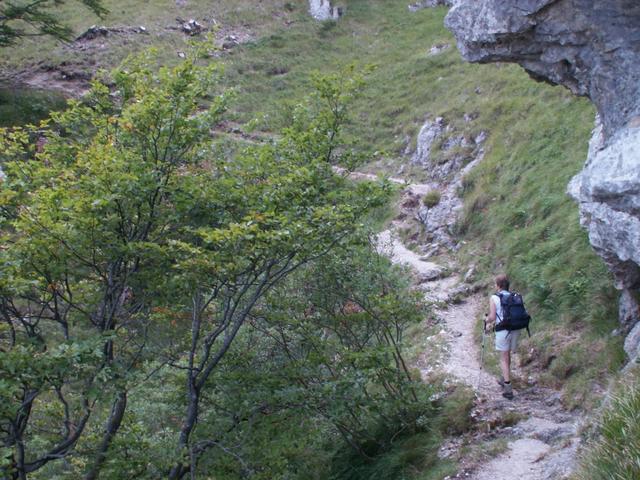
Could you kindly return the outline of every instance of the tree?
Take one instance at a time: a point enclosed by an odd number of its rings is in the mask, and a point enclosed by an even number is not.
[[[0,47],[5,47],[13,44],[23,37],[32,36],[49,35],[62,40],[70,40],[73,32],[70,27],[64,24],[59,15],[54,12],[54,8],[58,7],[66,2],[63,0],[1,0],[0,5]],[[82,4],[89,8],[92,12],[101,17],[108,12],[103,6],[102,0],[81,0]]]
[[[192,438],[198,424],[202,399],[211,387],[210,380],[254,310],[264,303],[265,295],[297,270],[347,242],[368,210],[384,202],[388,189],[372,183],[353,184],[332,170],[335,163],[355,157],[341,142],[341,127],[348,117],[346,103],[361,87],[361,79],[342,75],[316,78],[318,96],[297,108],[293,123],[275,143],[247,150],[232,158],[219,156],[211,144],[210,131],[224,110],[229,96],[215,90],[218,68],[198,66],[195,55],[174,68],[153,69],[154,59],[148,54],[130,60],[111,77],[112,88],[95,81],[90,94],[40,126],[0,131],[0,160],[7,175],[0,185],[0,232],[2,236],[0,290],[2,407],[0,411],[1,464],[7,478],[26,479],[32,472],[81,474],[95,480],[108,463],[129,408],[130,390],[170,365],[182,380],[182,421],[169,427],[176,435],[168,478],[181,478],[194,471],[200,457],[216,439]],[[144,369],[151,362],[159,363],[158,368]],[[60,462],[73,456],[77,463]]]
[[[371,183],[352,184],[346,179],[334,173],[333,166],[343,159],[353,160],[354,155],[342,142],[342,128],[347,119],[347,103],[363,84],[350,68],[350,76],[336,75],[315,78],[317,96],[295,109],[293,124],[283,132],[282,138],[268,145],[248,149],[230,162],[225,160],[209,166],[200,188],[208,196],[207,204],[216,208],[215,222],[207,219],[201,224],[193,225],[193,235],[175,243],[184,296],[190,302],[181,306],[191,317],[190,338],[185,346],[187,355],[175,363],[186,372],[187,399],[178,444],[182,457],[171,470],[169,478],[178,479],[195,469],[200,456],[216,443],[208,438],[192,443],[192,434],[197,426],[201,402],[211,376],[219,366],[241,329],[268,293],[299,268],[325,256],[344,242],[359,228],[359,220],[372,208],[382,204],[388,190]]]
[[[162,292],[165,269],[169,267],[163,253],[171,234],[183,226],[173,207],[177,198],[190,193],[185,169],[202,161],[211,128],[224,109],[226,96],[210,97],[210,108],[202,112],[199,100],[208,93],[217,76],[215,66],[197,68],[191,58],[174,69],[162,69],[157,73],[148,69],[149,58],[141,57],[114,75],[114,96],[106,86],[96,81],[87,100],[71,102],[67,111],[53,115],[51,122],[35,127],[2,131],[1,140],[6,178],[2,183],[0,213],[4,249],[0,252],[0,312],[3,322],[1,368],[8,384],[3,390],[0,424],[10,478],[21,478],[71,454],[91,425],[91,417],[105,418],[100,440],[84,446],[89,450],[85,479],[97,477],[126,411],[129,383],[137,364],[146,358],[150,312],[168,298]],[[33,146],[39,137],[42,148]]]
[[[270,292],[261,306],[252,313],[247,328],[234,345],[225,364],[213,375],[211,388],[203,400],[203,412],[222,412],[226,415],[207,415],[200,420],[194,445],[208,445],[211,450],[200,462],[198,474],[214,471],[222,478],[242,478],[249,474],[255,479],[286,478],[329,478],[328,467],[337,451],[351,450],[365,462],[371,462],[402,436],[410,435],[420,429],[418,419],[433,413],[429,389],[408,370],[402,351],[406,329],[423,319],[422,303],[418,293],[409,290],[404,272],[397,271],[373,249],[365,237],[351,236],[350,241],[317,261],[304,266]]]

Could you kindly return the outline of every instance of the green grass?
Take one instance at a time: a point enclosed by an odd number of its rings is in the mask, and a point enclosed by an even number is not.
[[[577,480],[634,480],[640,478],[640,372],[636,367],[635,377],[619,388],[602,416],[595,441],[590,442],[589,446],[583,454],[578,471],[573,478]]]
[[[408,480],[441,480],[446,476],[455,473],[455,465],[450,461],[442,461],[436,456],[441,440],[439,436],[431,432],[424,432],[404,438],[398,439],[391,450],[371,461],[366,460],[349,454],[337,457],[334,462],[330,479],[335,480],[387,480],[391,479]]]
[[[431,208],[437,205],[440,201],[441,197],[441,193],[437,190],[430,190],[423,196],[422,200],[423,204],[429,208]]]

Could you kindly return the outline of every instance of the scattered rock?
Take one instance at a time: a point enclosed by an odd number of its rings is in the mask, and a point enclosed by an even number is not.
[[[432,268],[425,270],[420,273],[418,277],[419,283],[423,283],[433,281],[443,277],[447,271],[440,266],[434,265]]]
[[[408,192],[408,193],[405,198],[401,204],[402,207],[408,209],[413,209],[417,207],[420,203],[420,197],[412,192]]]
[[[450,303],[458,303],[465,297],[471,294],[472,292],[470,285],[466,284],[461,284],[456,287],[450,290],[448,295],[447,302]]]
[[[422,255],[420,258],[422,261],[426,261],[430,258],[437,254],[439,250],[439,245],[430,244],[428,245],[422,246],[421,251],[422,249]]]
[[[104,26],[100,26],[92,25],[84,32],[76,38],[76,41],[81,41],[92,40],[100,36],[104,37],[108,35],[110,30]]]
[[[191,19],[185,22],[185,21],[177,17],[176,21],[181,24],[180,28],[182,32],[190,36],[195,36],[200,34],[207,30],[205,26],[194,19]]]
[[[464,123],[469,123],[477,118],[478,118],[478,113],[474,112],[472,113],[465,113],[463,117],[463,120],[466,122]]]
[[[240,43],[237,36],[235,35],[227,35],[224,40],[222,44],[222,48],[226,50],[230,49],[240,44]]]
[[[431,47],[428,54],[430,56],[434,56],[439,54],[447,50],[451,47],[451,45],[447,43],[442,43],[444,44],[436,44]]]
[[[421,0],[407,6],[410,12],[415,12],[425,8],[433,8],[439,6],[451,6],[455,0]]]
[[[125,34],[129,33],[136,34],[149,34],[145,26],[132,27],[111,27],[92,25],[75,39],[74,43],[80,43],[89,42],[99,38],[103,38],[113,34]]]
[[[488,135],[486,131],[482,131],[474,138],[474,142],[477,146],[480,145],[486,141]]]
[[[474,265],[470,265],[472,266],[468,269],[463,278],[463,282],[468,283],[470,283],[473,279],[476,273],[476,266]]]

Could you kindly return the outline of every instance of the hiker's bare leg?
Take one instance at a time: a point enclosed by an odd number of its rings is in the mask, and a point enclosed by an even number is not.
[[[500,361],[503,378],[505,382],[510,382],[510,351],[500,351]]]

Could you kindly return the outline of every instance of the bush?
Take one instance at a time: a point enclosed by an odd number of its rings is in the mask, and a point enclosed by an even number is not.
[[[441,193],[437,190],[429,190],[423,197],[422,201],[423,203],[426,207],[431,208],[437,205],[440,201],[441,197]]]

